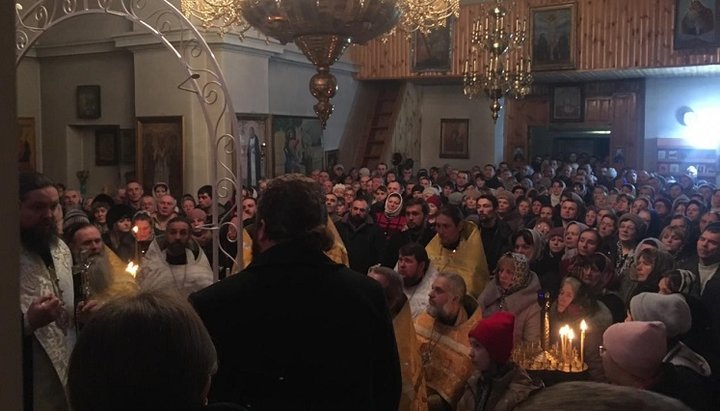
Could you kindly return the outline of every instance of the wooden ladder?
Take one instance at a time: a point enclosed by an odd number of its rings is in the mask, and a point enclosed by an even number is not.
[[[363,167],[374,169],[379,162],[383,161],[383,157],[386,144],[390,142],[393,136],[393,132],[395,125],[395,121],[402,102],[401,100],[403,87],[403,83],[395,81],[391,82],[380,83],[374,110],[369,121],[365,150],[361,163]]]

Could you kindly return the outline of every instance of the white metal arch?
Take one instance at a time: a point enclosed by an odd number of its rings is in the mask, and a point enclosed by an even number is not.
[[[172,53],[188,75],[177,87],[197,95],[201,107],[213,148],[210,160],[214,166],[210,169],[216,195],[213,195],[212,214],[212,225],[206,228],[213,232],[213,271],[217,282],[219,253],[230,255],[230,250],[223,249],[219,240],[220,227],[231,225],[230,221],[220,222],[218,214],[218,202],[220,198],[229,198],[235,189],[235,207],[240,207],[242,196],[243,149],[239,137],[239,130],[231,98],[215,55],[197,29],[173,4],[165,0],[40,0],[26,9],[16,3],[16,67],[34,43],[52,27],[68,19],[89,14],[104,14],[127,19],[150,32]],[[237,250],[236,263],[242,268],[242,227],[236,227],[238,233],[236,242]],[[190,60],[200,58],[204,53],[207,57],[202,61],[211,67],[195,68]],[[235,156],[235,167],[226,163],[226,158]],[[230,176],[218,178],[218,169]],[[232,133],[227,133],[228,126]]]

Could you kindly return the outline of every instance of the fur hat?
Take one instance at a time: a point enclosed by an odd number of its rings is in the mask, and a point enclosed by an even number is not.
[[[647,229],[647,225],[644,220],[641,219],[638,215],[631,213],[625,213],[619,218],[618,223],[618,228],[622,222],[627,221],[632,221],[636,228],[636,232],[635,237],[639,240],[645,237],[645,233]]]
[[[433,187],[428,187],[423,190],[423,195],[429,195],[427,196],[438,195],[439,197],[440,191]]]
[[[83,210],[79,209],[70,209],[65,213],[63,220],[63,232],[67,232],[70,227],[74,225],[83,223],[87,224],[91,223],[87,215]]]
[[[118,204],[111,206],[107,213],[106,219],[107,223],[109,229],[112,229],[117,222],[124,218],[131,219],[135,213],[134,209],[127,205],[123,204]]]
[[[516,204],[515,196],[512,192],[505,190],[497,190],[494,196],[498,199],[504,199],[508,201],[511,210],[515,208]]]
[[[492,315],[479,321],[468,334],[468,336],[478,341],[487,351],[491,360],[498,364],[503,365],[510,359],[511,354],[514,343],[513,341],[515,317],[513,313],[506,311],[499,311]]]
[[[552,237],[559,236],[564,238],[564,229],[561,225],[560,227],[555,227],[551,229],[548,233],[546,237],[549,241]]]
[[[667,295],[646,292],[637,295],[632,298],[630,302],[630,311],[634,321],[657,321],[661,322],[665,325],[668,338],[672,338],[679,335],[687,333],[690,330],[692,321],[690,309],[684,297],[680,294],[671,294]]]
[[[661,322],[653,322],[631,321],[633,322],[616,323],[607,328],[603,335],[603,345],[606,351],[606,355],[624,372],[641,379],[648,379],[653,377],[657,372],[667,352],[667,334],[665,325]]]
[[[110,208],[114,203],[114,201],[112,197],[106,194],[102,193],[94,197],[92,201],[92,205],[94,206],[97,204],[104,204],[106,208]]]
[[[459,192],[452,192],[448,197],[448,203],[451,205],[459,206],[462,204],[463,198],[463,194]]]
[[[207,217],[207,215],[202,209],[198,208],[193,208],[188,214],[188,216],[191,220],[198,219],[205,221]]]

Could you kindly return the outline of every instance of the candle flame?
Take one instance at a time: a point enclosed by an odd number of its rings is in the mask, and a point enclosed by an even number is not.
[[[133,233],[137,234],[139,230],[138,226],[136,225],[132,227],[132,229]]]
[[[134,278],[136,277],[138,269],[139,269],[139,265],[136,264],[132,261],[130,261],[127,266],[125,271],[129,273]]]
[[[585,320],[582,320],[580,324],[580,328],[582,332],[584,332],[588,329],[587,324]]]
[[[569,329],[567,334],[567,338],[572,341],[575,337],[574,331],[571,329]]]

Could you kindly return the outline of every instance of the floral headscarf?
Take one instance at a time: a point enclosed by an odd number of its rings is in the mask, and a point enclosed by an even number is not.
[[[497,266],[499,268],[504,261],[510,260],[513,264],[513,275],[511,284],[509,288],[504,291],[500,285],[500,280],[499,271],[496,272],[495,279],[496,283],[502,294],[506,296],[514,293],[528,286],[531,280],[531,273],[527,259],[523,254],[507,252],[499,259]]]

